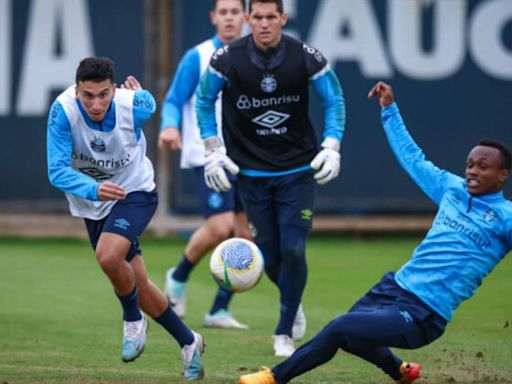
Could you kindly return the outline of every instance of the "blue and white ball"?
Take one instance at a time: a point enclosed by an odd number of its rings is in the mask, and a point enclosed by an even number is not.
[[[262,276],[264,268],[264,259],[258,247],[252,242],[242,238],[231,238],[224,241],[216,247],[211,256],[210,261],[210,271],[215,281],[224,289],[235,292],[242,292],[248,290],[253,287],[258,283]]]

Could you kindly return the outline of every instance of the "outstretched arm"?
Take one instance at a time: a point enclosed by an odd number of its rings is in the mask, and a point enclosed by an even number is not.
[[[382,108],[381,113],[382,124],[384,128],[389,143],[397,159],[403,168],[423,191],[438,205],[443,195],[450,186],[460,182],[462,179],[437,167],[431,162],[426,160],[424,154],[419,146],[415,142],[407,130],[397,105],[394,101],[394,97],[392,87],[384,82],[380,81],[368,92],[368,98],[377,97]]]
[[[382,108],[384,108],[388,106],[394,102],[394,97],[393,92],[391,86],[381,81],[379,81],[370,91],[368,94],[368,98],[377,97]]]

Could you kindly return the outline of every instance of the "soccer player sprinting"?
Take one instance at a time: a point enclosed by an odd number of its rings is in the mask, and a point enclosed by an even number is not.
[[[330,360],[340,348],[364,359],[380,368],[398,383],[411,383],[420,377],[420,365],[406,362],[391,352],[390,347],[412,349],[427,345],[442,335],[456,308],[465,300],[471,297],[482,281],[512,248],[512,202],[505,199],[502,190],[511,170],[511,151],[503,144],[495,140],[482,140],[469,152],[466,162],[465,179],[438,168],[428,160],[407,131],[389,85],[379,81],[369,92],[369,97],[376,97],[380,100],[382,123],[390,145],[401,165],[417,184],[439,207],[430,231],[414,252],[411,259],[395,273],[388,273],[344,314],[333,320],[320,332],[296,351],[291,357],[271,369],[265,368],[259,372],[240,377],[239,384],[267,384],[284,383]]]
[[[325,184],[337,176],[340,168],[340,148],[345,122],[344,98],[339,81],[322,54],[318,50],[280,32],[288,19],[281,0],[250,0],[247,19],[253,33],[223,47],[215,52],[196,92],[198,120],[206,151],[205,164],[206,185],[218,191],[227,191],[232,187],[225,171],[235,174],[240,170],[238,183],[246,213],[254,229],[254,239],[264,255],[266,274],[280,290],[280,318],[274,333],[274,351],[276,356],[290,356],[294,350],[293,340],[301,340],[306,330],[306,321],[301,303],[307,277],[305,247],[314,214],[314,182]],[[322,147],[319,153],[314,129],[308,117],[309,84],[313,86],[321,98],[325,120]],[[222,90],[222,127],[225,145],[218,138],[215,117],[215,101]]]
[[[206,185],[204,179],[204,147],[197,124],[194,93],[199,82],[200,76],[205,70],[212,54],[225,44],[239,38],[244,21],[244,0],[214,0],[210,18],[217,31],[217,35],[188,50],[180,62],[173,80],[162,106],[161,132],[159,136],[159,145],[161,149],[181,150],[180,166],[184,169],[193,169],[196,176],[202,211],[205,221],[191,236],[178,266],[169,269],[166,274],[164,291],[172,304],[174,310],[180,317],[184,317],[186,312],[186,286],[191,272],[207,253],[233,233],[235,237],[240,237],[252,240],[246,216],[244,212],[234,175],[231,179],[235,187],[225,192],[217,192]],[[220,287],[212,305],[204,320],[205,327],[247,329],[247,325],[235,320],[228,308],[234,294]],[[217,116],[220,122],[221,109],[219,98]],[[222,133],[219,129],[218,136],[222,139]]]
[[[143,123],[150,118],[156,108],[153,96],[142,88],[134,77],[129,76],[119,90],[114,83],[113,63],[109,58],[91,58],[81,60],[76,72],[76,84],[63,91],[52,104],[48,119],[47,142],[48,173],[51,184],[66,193],[72,215],[83,218],[100,267],[110,280],[123,309],[123,324],[122,361],[129,362],[135,360],[144,351],[148,324],[142,310],[165,328],[180,345],[184,364],[184,378],[190,381],[202,378],[203,372],[201,357],[204,347],[203,337],[189,329],[172,310],[165,295],[148,278],[142,257],[138,239],[147,226],[157,207],[157,193],[155,188],[153,167],[146,155],[146,141],[142,128]]]

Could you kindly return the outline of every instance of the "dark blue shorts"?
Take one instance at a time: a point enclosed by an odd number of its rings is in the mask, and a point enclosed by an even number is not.
[[[217,192],[207,187],[204,178],[204,167],[196,167],[194,169],[197,181],[198,191],[199,197],[201,201],[201,207],[203,215],[206,218],[218,214],[226,212],[242,212],[244,211],[238,188],[237,178],[226,171],[226,173],[233,187],[228,192]]]
[[[158,196],[155,188],[152,192],[133,192],[128,194],[126,199],[118,201],[113,207],[110,213],[104,218],[100,220],[96,220],[84,219],[93,249],[95,250],[100,236],[103,232],[114,233],[121,235],[131,241],[132,245],[126,257],[127,262],[132,260],[135,255],[142,253],[139,244],[138,240],[148,225],[156,210],[158,202]]]
[[[238,176],[240,192],[250,222],[257,228],[259,235],[262,228],[274,225],[287,225],[311,228],[312,224],[314,207],[314,193],[315,189],[312,171],[304,171],[287,175],[268,177],[254,177],[242,175]]]
[[[442,335],[447,324],[447,320],[436,312],[414,294],[401,288],[396,282],[394,276],[395,272],[388,272],[382,278],[380,282],[375,285],[360,299],[351,308],[347,313],[365,312],[374,314],[381,313],[385,314],[388,309],[390,318],[392,318],[394,312],[399,313],[406,321],[406,323],[413,323],[414,326],[409,333],[405,327],[403,327],[401,336],[387,345],[405,348],[417,348],[430,343]],[[381,334],[394,334],[390,330],[380,329]],[[368,325],[375,325],[374,319],[370,318]],[[420,332],[417,332],[414,327],[419,327]],[[398,326],[398,323],[390,327]]]

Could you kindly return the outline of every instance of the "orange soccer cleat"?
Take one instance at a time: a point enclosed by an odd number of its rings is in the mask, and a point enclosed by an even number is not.
[[[395,383],[400,384],[408,384],[413,383],[416,379],[420,378],[420,373],[421,365],[420,365],[416,363],[411,363],[403,362],[400,367],[400,371],[402,375],[402,378]]]
[[[255,373],[244,375],[239,378],[238,384],[277,384],[273,375],[272,371],[267,367],[262,367],[260,371]]]

